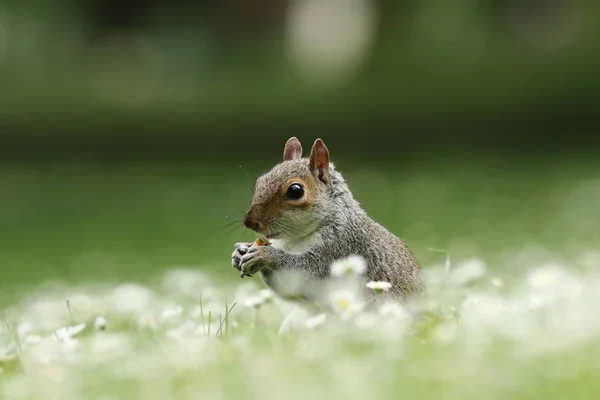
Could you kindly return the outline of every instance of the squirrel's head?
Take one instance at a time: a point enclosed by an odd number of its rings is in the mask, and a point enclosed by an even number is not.
[[[317,231],[323,219],[327,216],[328,190],[332,183],[333,167],[330,163],[328,149],[320,138],[314,142],[309,158],[302,158],[302,147],[297,138],[293,137],[287,141],[283,154],[283,161],[275,166],[272,170],[257,179],[249,208],[246,213],[244,219],[244,226],[272,239],[301,239]]]

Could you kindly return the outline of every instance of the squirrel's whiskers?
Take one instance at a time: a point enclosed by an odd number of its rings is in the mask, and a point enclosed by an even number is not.
[[[202,237],[198,243],[200,245],[204,244],[206,240],[218,233],[225,232],[225,237],[230,238],[235,232],[243,230],[243,225],[240,224],[240,221],[243,220],[243,213],[239,212],[238,213],[224,216],[220,217],[211,218],[211,220],[227,221],[226,223],[215,228],[211,230]]]

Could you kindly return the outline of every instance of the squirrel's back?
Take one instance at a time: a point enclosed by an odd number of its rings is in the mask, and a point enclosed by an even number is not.
[[[332,216],[324,222],[334,227],[330,232],[329,239],[332,247],[339,246],[345,248],[340,253],[361,255],[367,263],[366,276],[367,280],[388,282],[392,284],[391,294],[402,299],[406,299],[416,296],[420,296],[424,291],[424,285],[420,266],[410,248],[399,238],[383,226],[372,219],[354,198],[351,191],[340,172],[336,171],[334,165],[330,163],[331,184],[328,193],[328,215]],[[329,232],[325,228],[322,232]]]
[[[361,243],[356,243],[357,253],[366,259],[367,265],[366,276],[368,280],[388,282],[392,284],[391,293],[399,298],[406,299],[421,295],[424,291],[424,285],[420,266],[409,247],[400,239],[381,225],[365,215],[361,222],[364,229],[360,229]]]

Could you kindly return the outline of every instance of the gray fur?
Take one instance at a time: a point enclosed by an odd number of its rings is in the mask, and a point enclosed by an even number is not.
[[[302,254],[293,254],[271,246],[251,247],[249,243],[238,243],[233,254],[233,266],[250,275],[259,271],[264,282],[276,292],[286,297],[297,296],[311,300],[319,296],[330,276],[330,265],[336,260],[352,255],[361,255],[367,261],[366,280],[385,281],[392,283],[390,295],[405,302],[423,295],[424,289],[420,266],[409,248],[398,238],[368,216],[355,199],[340,173],[330,164],[329,169],[331,181],[327,184],[317,180],[318,189],[316,198],[309,209],[291,209],[276,220],[272,220],[264,233],[268,239],[272,234],[291,242],[315,235],[315,244]],[[282,162],[256,181],[252,205],[269,204],[276,188],[286,181],[297,176],[315,180],[306,157]],[[287,294],[285,285],[290,273],[300,275],[305,281],[301,293]]]

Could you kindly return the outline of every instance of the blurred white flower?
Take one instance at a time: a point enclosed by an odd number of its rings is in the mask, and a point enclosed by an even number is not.
[[[544,267],[533,270],[529,275],[527,279],[527,282],[530,287],[534,289],[547,289],[558,285],[565,276],[566,275],[562,269],[558,267],[552,266],[547,266],[549,267]]]
[[[73,293],[68,296],[70,309],[73,314],[84,318],[90,311],[93,307],[94,303],[92,298],[88,295],[84,293]]]
[[[50,295],[40,296],[27,306],[20,315],[21,321],[28,321],[27,324],[31,323],[35,325],[35,329],[46,331],[54,330],[58,327],[66,325],[70,323],[69,313],[66,310],[64,301],[62,298],[54,297]]]
[[[45,337],[38,343],[33,343],[29,346],[27,346],[26,351],[22,353],[21,358],[23,359],[26,370],[27,369],[35,368],[40,366],[47,367],[54,367],[64,359],[65,354],[71,353],[77,346],[78,340],[68,340],[64,342],[59,342],[56,336],[52,337]]]
[[[17,332],[18,336],[22,339],[30,335],[34,330],[34,326],[32,323],[28,322],[21,322],[17,327]]]
[[[301,329],[310,317],[310,315],[306,309],[295,305],[288,313],[285,317],[280,326],[278,333],[278,335],[286,334]]]
[[[94,321],[94,328],[97,330],[105,330],[107,326],[107,319],[102,316],[97,316]]]
[[[436,328],[434,329],[433,334],[433,338],[442,343],[448,343],[456,340],[458,333],[458,324],[454,323],[447,322],[441,324]]]
[[[322,313],[317,315],[316,315],[309,318],[305,321],[305,327],[310,330],[316,329],[318,327],[324,324],[326,320],[326,314]]]
[[[269,303],[273,301],[274,295],[272,291],[268,289],[262,289],[259,293],[259,294],[263,299],[265,303]]]
[[[400,303],[396,302],[390,301],[383,303],[379,309],[379,312],[381,315],[392,316],[399,318],[406,318],[410,316],[410,314]]]
[[[189,311],[189,315],[192,319],[196,320],[204,318],[204,308],[198,305],[194,305],[196,306],[191,307]]]
[[[14,353],[1,348],[0,349],[0,363],[5,363],[13,361],[17,359],[17,354]]]
[[[470,259],[457,266],[450,274],[449,278],[449,282],[455,286],[459,287],[464,286],[483,277],[486,273],[486,264],[482,260],[478,259]]]
[[[77,325],[65,327],[58,329],[55,333],[56,337],[61,341],[66,342],[71,340],[85,329],[86,325],[85,322]]]
[[[362,299],[358,296],[356,292],[346,289],[342,289],[334,291],[330,294],[330,299],[333,309],[344,318],[349,318],[354,316],[358,314],[363,310],[364,306]]]
[[[164,292],[175,295],[187,297],[191,299],[197,299],[198,293],[202,293],[203,297],[207,297],[205,292],[212,286],[212,282],[209,276],[195,269],[189,268],[175,268],[165,273],[162,282]]]
[[[142,328],[155,329],[157,328],[157,323],[155,318],[152,314],[148,313],[145,313],[138,318],[138,326]]]
[[[496,288],[502,288],[504,285],[504,283],[502,279],[500,278],[491,278],[490,281],[491,285]]]
[[[463,309],[465,308],[469,308],[477,306],[480,302],[480,301],[479,297],[475,295],[470,295],[472,296],[469,296],[463,300],[462,305]]]
[[[366,287],[370,289],[371,289],[377,293],[387,292],[391,289],[392,285],[391,283],[383,281],[371,281],[366,283]]]
[[[151,309],[155,297],[153,292],[146,287],[136,284],[123,284],[114,289],[112,296],[112,300],[116,309],[120,312],[127,314],[139,314]]]
[[[23,344],[27,345],[31,344],[35,344],[39,343],[43,340],[42,336],[33,334],[32,335],[28,335],[23,338],[21,342]]]
[[[198,336],[198,331],[197,327],[190,319],[174,329],[170,329],[166,332],[166,336],[173,339],[183,339],[187,337]]]
[[[358,328],[365,330],[372,330],[378,327],[379,319],[378,321],[377,315],[370,313],[362,313],[357,315],[353,321]]]
[[[582,254],[578,257],[578,262],[583,268],[593,270],[597,270],[600,266],[600,251],[596,250],[592,251],[587,251]]]
[[[85,349],[93,363],[104,362],[109,362],[113,363],[116,361],[125,360],[131,354],[134,349],[132,341],[136,339],[123,334],[108,333],[101,335],[91,335]]]
[[[163,311],[161,315],[161,319],[166,320],[182,315],[183,311],[183,307],[181,306],[176,306],[174,307],[168,308],[164,310]]]
[[[366,263],[363,257],[355,255],[353,255],[346,258],[335,261],[331,264],[331,275],[335,277],[350,276],[359,276],[363,275],[366,270]]]
[[[196,334],[202,336],[212,336],[214,337],[222,326],[218,321],[212,320],[209,326],[208,322],[197,324],[195,331]],[[236,325],[234,322],[230,322],[230,329],[233,329],[233,326]]]
[[[568,273],[565,269],[557,265],[550,265],[532,270],[527,278],[527,284],[530,289],[529,296],[529,304],[532,309],[548,307],[553,307],[552,304],[561,299],[572,299],[579,298],[584,292],[584,283],[579,279],[573,275]],[[586,284],[591,284],[591,281]]]
[[[509,358],[543,368],[547,361],[560,363],[556,376],[570,376],[594,361],[593,347],[600,337],[600,321],[597,317],[597,305],[600,300],[600,273],[598,269],[585,271],[558,264],[546,266],[524,274],[523,285],[517,285],[521,276],[505,281],[511,290],[494,289],[492,276],[484,276],[479,288],[463,288],[432,304],[424,316],[413,315],[412,307],[383,298],[376,310],[367,312],[363,293],[369,290],[361,279],[334,279],[337,291],[319,289],[318,307],[274,300],[272,291],[253,286],[241,297],[232,296],[236,289],[220,288],[219,297],[182,299],[178,293],[151,294],[158,299],[131,315],[121,315],[111,308],[111,289],[91,299],[108,298],[109,305],[94,300],[89,317],[84,319],[76,312],[77,321],[86,321],[88,325],[71,323],[64,307],[64,293],[89,293],[85,290],[58,289],[59,295],[34,292],[30,299],[17,301],[2,313],[5,319],[0,336],[0,366],[5,369],[0,388],[0,398],[23,399],[49,397],[65,400],[85,397],[86,381],[109,386],[122,379],[144,383],[148,389],[141,397],[168,398],[174,396],[168,382],[204,370],[213,370],[219,375],[231,368],[232,357],[253,393],[273,388],[273,379],[286,385],[310,375],[313,371],[305,366],[319,362],[331,376],[334,391],[343,386],[344,394],[369,396],[375,390],[361,378],[373,373],[394,376],[398,359],[418,362],[420,376],[442,378],[459,383],[481,368],[486,369],[494,384],[504,385],[504,380],[494,381],[498,376],[514,375],[514,363],[493,363],[499,344]],[[219,380],[214,384],[201,378],[190,382],[189,391],[179,397],[192,397],[212,386],[215,391],[205,397],[223,398],[224,394]],[[229,340],[220,340],[219,328],[225,329],[225,300],[231,306],[236,299],[236,313],[228,315]],[[274,342],[270,336],[293,307],[279,330],[291,334]],[[99,332],[93,329],[113,322],[119,325],[118,332]],[[33,315],[42,315],[41,311],[54,313],[44,316],[54,324],[46,329]],[[245,308],[263,304],[273,298],[268,313]],[[425,351],[411,351],[414,342],[427,344]],[[357,363],[357,348],[366,350],[364,362]],[[112,396],[126,396],[118,384]],[[490,391],[487,379],[477,390]],[[174,317],[166,324],[161,318],[165,313]],[[563,363],[565,354],[569,356],[568,365]],[[262,319],[256,323],[257,313]]]
[[[259,309],[265,302],[265,298],[259,295],[257,296],[253,296],[246,298],[244,303],[246,307]]]

